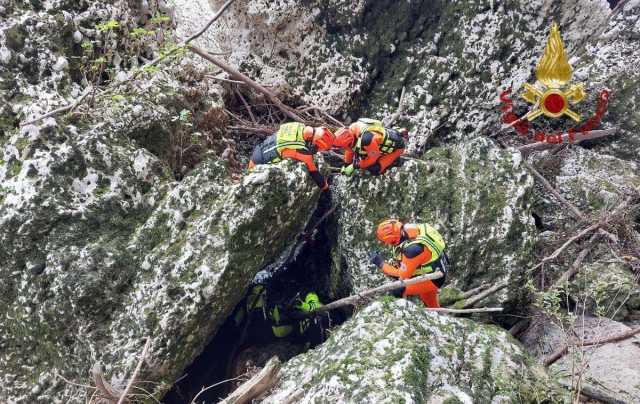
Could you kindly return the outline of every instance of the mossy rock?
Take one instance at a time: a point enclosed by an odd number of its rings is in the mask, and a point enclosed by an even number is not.
[[[451,264],[447,284],[461,290],[468,290],[483,284],[490,285],[503,280],[509,280],[511,284],[523,284],[524,271],[531,259],[536,233],[531,213],[533,180],[522,166],[519,154],[501,150],[489,140],[478,139],[468,143],[432,149],[421,159],[407,159],[402,164],[377,177],[359,172],[350,178],[337,176],[332,187],[335,201],[338,205],[336,226],[337,242],[334,251],[333,275],[353,286],[355,292],[385,283],[389,279],[368,262],[368,253],[373,250],[383,250],[384,258],[391,259],[391,251],[385,250],[375,237],[375,226],[386,218],[398,218],[407,222],[428,222],[441,232],[447,244],[447,253]],[[528,298],[523,288],[509,288],[489,299],[486,303],[524,302]]]
[[[419,306],[403,299],[392,301],[376,301],[357,313],[330,336],[324,344],[289,361],[283,368],[281,381],[262,403],[279,403],[289,397],[296,397],[300,402],[319,403],[332,402],[419,403],[464,402],[491,403],[495,399],[509,399],[513,403],[569,402],[542,367],[530,358],[519,344],[506,332],[493,326],[481,325],[469,320],[452,318],[425,311]]]

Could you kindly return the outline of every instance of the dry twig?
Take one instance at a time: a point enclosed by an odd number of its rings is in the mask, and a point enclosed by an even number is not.
[[[530,270],[534,271],[546,263],[555,259],[574,242],[582,238],[587,235],[596,230],[606,223],[602,220],[584,229],[574,236],[565,242],[562,246],[557,249],[550,255],[542,259],[540,263],[539,263]]]
[[[555,351],[543,360],[544,366],[549,366],[554,363],[567,353],[570,347],[579,345],[580,347],[584,347],[622,341],[632,337],[640,333],[640,327],[637,327],[609,337],[585,341],[578,341],[574,339],[571,343],[564,345]]]
[[[563,144],[578,144],[586,140],[591,140],[613,135],[617,132],[617,128],[611,128],[613,129],[599,130],[595,130],[587,132],[583,134],[579,132],[575,134],[575,139],[573,142],[569,142],[569,134],[565,132],[562,136]],[[527,153],[536,150],[542,150],[550,148],[554,148],[558,144],[545,142],[544,141],[525,145],[519,147],[518,150],[523,153]]]
[[[117,404],[123,404],[127,397],[128,393],[135,381],[142,367],[142,365],[146,356],[151,343],[151,338],[147,336],[146,342],[142,351],[140,358],[136,367],[125,389],[118,400]]]
[[[25,126],[30,125],[52,116],[69,111],[71,111],[77,107],[93,90],[93,86],[88,86],[78,99],[71,103],[66,106],[57,109],[43,115],[30,121],[21,124],[20,126]]]
[[[499,282],[486,290],[473,296],[466,300],[464,302],[461,306],[463,308],[472,307],[478,302],[504,288],[508,285],[508,281],[504,280]]]
[[[295,121],[301,122],[305,121],[291,109],[280,101],[275,94],[225,62],[213,56],[212,56],[202,49],[194,45],[189,44],[186,48],[222,69],[226,71],[231,77],[236,79],[245,83],[254,90],[264,95],[286,115]]]
[[[184,45],[188,44],[202,35],[207,31],[210,27],[226,10],[235,0],[228,0],[217,12],[202,29],[193,35],[183,42],[183,46]]]

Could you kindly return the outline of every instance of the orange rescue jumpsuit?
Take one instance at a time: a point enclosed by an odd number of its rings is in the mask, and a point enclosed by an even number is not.
[[[413,244],[401,251],[402,255],[400,269],[385,262],[382,269],[385,274],[402,279],[408,279],[412,278],[417,269],[426,264],[429,264],[432,260],[432,254],[430,250],[423,245]],[[427,281],[407,286],[404,291],[403,297],[414,295],[419,295],[424,304],[428,307],[433,308],[439,308],[438,295],[439,288],[431,279]],[[410,239],[414,239],[418,233],[416,226],[405,225],[404,229],[407,233]]]
[[[328,190],[328,184],[326,178],[320,174],[319,170],[315,164],[312,154],[306,154],[300,150],[288,149],[283,149],[281,153],[282,158],[287,158],[303,162],[306,166],[309,173],[312,178],[320,188],[324,191]],[[251,169],[255,167],[259,163],[257,163],[252,160],[250,160],[248,168]]]
[[[383,154],[380,149],[384,139],[383,135],[377,132],[368,131],[360,135],[362,136],[361,143],[362,151],[366,152],[366,157],[358,161],[357,168],[366,169],[376,175],[384,173],[388,167],[392,165],[403,153],[405,149],[397,149],[392,152],[387,154]],[[354,159],[355,153],[352,149],[348,148],[345,150],[344,159],[345,163],[352,164]]]

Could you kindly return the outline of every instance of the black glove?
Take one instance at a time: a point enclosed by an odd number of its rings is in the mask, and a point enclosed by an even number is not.
[[[383,268],[384,260],[381,255],[378,251],[373,251],[369,253],[369,259],[372,264],[379,268]]]

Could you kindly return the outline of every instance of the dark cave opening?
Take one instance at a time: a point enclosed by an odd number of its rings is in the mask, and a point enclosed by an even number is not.
[[[315,334],[313,338],[297,335],[293,335],[282,338],[276,337],[267,321],[256,321],[255,313],[246,317],[252,320],[237,324],[237,313],[246,306],[246,297],[237,306],[202,352],[184,372],[184,374],[165,396],[162,403],[179,404],[189,403],[204,388],[215,385],[198,397],[198,403],[216,403],[233,391],[248,377],[238,377],[244,374],[252,374],[265,364],[273,355],[277,355],[283,362],[317,345],[320,341]],[[330,286],[331,246],[330,220],[324,220],[316,227],[321,218],[331,210],[330,198],[324,195],[312,217],[305,233],[300,239],[292,258],[280,266],[271,265],[260,271],[248,289],[248,295],[256,283],[268,285],[267,307],[274,302],[289,301],[310,291],[314,291],[323,303],[328,303],[331,297]],[[341,312],[331,312],[324,320],[322,330],[325,338],[327,330],[345,321],[349,313]]]
[[[534,220],[535,226],[538,230],[542,231],[546,230],[546,227],[543,222],[541,216],[540,216],[534,212],[533,211],[532,216]]]
[[[613,9],[618,5],[619,1],[620,0],[608,0],[609,6],[610,4],[611,9]]]

